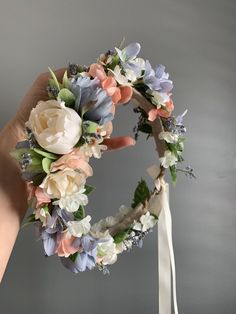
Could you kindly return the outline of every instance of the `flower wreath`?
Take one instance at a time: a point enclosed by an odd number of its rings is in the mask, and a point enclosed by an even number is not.
[[[63,265],[75,273],[96,268],[108,272],[107,266],[117,261],[117,255],[136,245],[141,247],[144,236],[156,225],[163,203],[163,197],[166,187],[164,179],[165,168],[169,168],[173,182],[175,183],[178,170],[194,177],[193,170],[189,167],[181,169],[176,166],[183,161],[182,155],[185,130],[183,123],[184,113],[177,117],[171,115],[174,108],[171,91],[174,86],[162,64],[153,69],[149,61],[138,57],[141,44],[133,43],[124,48],[120,47],[101,55],[96,62],[87,67],[71,63],[64,74],[62,82],[59,82],[54,72],[50,68],[51,76],[47,88],[49,99],[45,101],[40,101],[31,112],[26,127],[26,140],[19,142],[11,154],[20,163],[23,179],[29,182],[30,191],[29,200],[29,207],[33,212],[27,219],[27,223],[35,223],[43,243],[46,256],[57,254]],[[129,103],[132,99],[136,101],[134,111],[140,115],[134,131],[136,140],[140,131],[154,138],[160,161],[160,167],[151,167],[147,170],[155,182],[155,188],[151,191],[143,179],[137,184],[131,206],[121,206],[117,215],[107,217],[92,225],[90,224],[91,216],[86,214],[85,207],[88,202],[88,196],[95,188],[85,183],[86,179],[94,174],[88,160],[92,157],[100,158],[107,149],[106,140],[110,138],[116,105]]]

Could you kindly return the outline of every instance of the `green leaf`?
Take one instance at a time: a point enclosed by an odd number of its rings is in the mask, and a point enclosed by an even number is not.
[[[54,85],[58,90],[59,92],[61,88],[60,87],[60,83],[59,83],[55,74],[49,66],[48,68],[52,78],[52,80],[54,84]]]
[[[56,160],[58,159],[58,156],[52,153],[44,151],[40,149],[36,148],[32,149],[38,154],[49,159]]]
[[[66,88],[62,88],[59,93],[57,97],[59,99],[65,102],[65,105],[68,107],[73,107],[75,103],[75,99],[76,99],[74,95],[70,90]]]
[[[52,160],[47,158],[46,156],[44,159],[43,157],[42,164],[43,169],[47,174],[50,173],[50,167],[52,162],[53,162]]]
[[[120,60],[119,56],[118,55],[117,53],[113,58],[111,62],[108,66],[107,68],[113,70],[115,69],[113,68],[117,67],[115,66],[119,64]]]
[[[29,153],[31,156],[31,158],[37,158],[38,156],[32,149],[28,148],[18,148],[10,152],[10,155],[15,159],[19,161],[20,159],[21,161],[22,155],[22,154],[27,153]]]
[[[35,216],[36,215],[32,214],[28,216],[25,221],[22,225],[21,228],[22,229],[27,226],[37,221],[35,218]]]
[[[44,173],[40,173],[35,176],[32,183],[34,186],[39,186],[42,182],[45,177],[46,177],[46,173],[42,172]]]
[[[67,70],[66,70],[63,76],[63,80],[62,84],[63,82],[63,87],[66,88],[70,87],[69,86],[69,80],[67,72]]]
[[[122,230],[124,231],[119,231],[118,233],[113,236],[114,240],[114,243],[117,244],[118,244],[124,241],[126,238],[128,234],[128,231],[126,231]]]
[[[96,123],[88,120],[86,122],[86,126],[84,126],[84,132],[87,133],[97,133],[97,128],[100,126]]]
[[[140,203],[144,203],[145,200],[150,197],[150,192],[145,181],[146,180],[141,179],[141,180],[136,188],[134,195],[133,201],[131,206],[134,208]]]
[[[84,218],[85,218],[85,209],[83,205],[80,205],[79,209],[75,212],[74,211],[74,216],[75,220],[80,220]]]
[[[70,258],[72,262],[76,262],[75,261],[79,253],[77,252],[73,254],[68,257]]]
[[[88,195],[96,189],[96,188],[90,185],[85,185],[85,190],[87,191],[83,192],[87,195]]]
[[[145,123],[142,124],[138,126],[138,131],[148,134],[152,134],[152,128],[149,124]]]
[[[172,180],[173,184],[176,185],[177,179],[177,173],[176,166],[174,165],[169,167]]]

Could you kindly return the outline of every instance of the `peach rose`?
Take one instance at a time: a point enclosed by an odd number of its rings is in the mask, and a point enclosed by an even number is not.
[[[77,169],[82,170],[85,174],[88,178],[88,176],[92,176],[93,172],[92,168],[91,167],[88,163],[89,159],[84,153],[80,151],[80,148],[74,148],[70,153],[63,156],[56,161],[51,164],[51,171],[54,172],[58,170],[62,170],[66,168]]]
[[[132,96],[133,90],[131,86],[120,86],[118,87],[115,79],[111,76],[107,76],[102,65],[95,63],[90,65],[90,68],[88,74],[93,77],[97,77],[100,81],[103,89],[106,90],[108,95],[112,98],[113,104],[124,103],[128,102],[131,98]]]
[[[69,255],[76,253],[79,249],[80,248],[72,244],[76,238],[75,237],[70,235],[68,232],[65,232],[61,234],[58,239],[58,246],[56,252],[60,257],[69,257]]]
[[[48,195],[51,199],[60,199],[64,197],[72,195],[80,191],[83,187],[85,183],[86,179],[85,174],[74,170],[69,168],[64,169],[54,173],[49,173],[44,179],[40,186]]]
[[[39,207],[41,205],[46,203],[46,204],[51,202],[51,199],[49,197],[42,188],[38,187],[37,186],[34,192],[36,199],[37,200],[36,207]]]
[[[169,101],[165,103],[166,107],[166,110],[162,109],[157,109],[155,108],[150,110],[148,114],[148,120],[150,121],[154,121],[158,116],[166,118],[170,117],[171,114],[174,109],[174,105],[172,100],[170,99]]]

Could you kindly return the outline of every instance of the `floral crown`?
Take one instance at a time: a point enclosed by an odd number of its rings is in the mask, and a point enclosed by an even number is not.
[[[157,222],[163,205],[166,188],[164,177],[165,169],[169,169],[173,182],[176,183],[177,173],[182,172],[191,177],[195,176],[191,167],[181,168],[177,166],[183,161],[182,155],[186,130],[183,124],[184,113],[176,117],[171,114],[174,108],[171,91],[174,85],[164,67],[160,64],[153,68],[149,61],[138,57],[141,48],[139,43],[132,43],[122,49],[121,47],[110,50],[100,56],[97,61],[88,67],[70,63],[61,83],[50,68],[51,76],[47,88],[48,100],[39,102],[31,112],[26,125],[27,139],[18,143],[11,155],[20,162],[23,179],[28,182],[30,187],[29,204],[32,213],[27,219],[27,223],[34,223],[38,230],[47,256],[58,254],[63,265],[75,273],[96,268],[108,272],[107,265],[115,263],[119,254],[135,245],[141,248],[144,236],[150,232]],[[161,166],[153,166],[147,169],[155,184],[154,189],[150,190],[143,179],[138,183],[130,206],[121,206],[116,216],[109,216],[92,225],[90,224],[91,216],[87,214],[85,208],[88,203],[88,196],[95,188],[86,183],[88,177],[94,174],[89,162],[90,158],[99,158],[108,150],[112,131],[112,122],[118,104],[129,104],[133,100],[135,105],[134,112],[139,115],[137,124],[134,129],[136,141],[141,131],[154,139]]]

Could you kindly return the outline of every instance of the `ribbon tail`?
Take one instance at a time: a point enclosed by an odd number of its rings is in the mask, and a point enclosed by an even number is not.
[[[175,262],[173,246],[172,235],[172,221],[170,209],[169,204],[169,187],[166,182],[163,186],[164,192],[162,200],[163,202],[163,206],[159,217],[158,228],[158,242],[159,274],[159,314],[171,314],[171,273],[172,275],[172,292],[174,309],[174,313],[178,314],[178,310],[176,288],[176,277]]]
[[[170,258],[168,246],[167,232],[166,228],[164,208],[160,212],[159,218],[158,225],[158,267],[159,276],[158,274],[159,286],[159,314],[171,314],[171,273]]]

